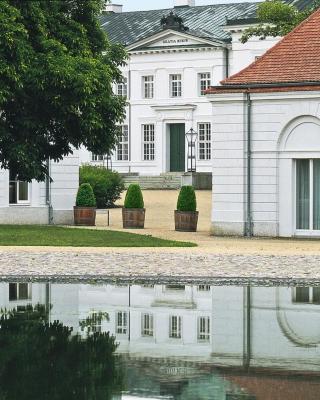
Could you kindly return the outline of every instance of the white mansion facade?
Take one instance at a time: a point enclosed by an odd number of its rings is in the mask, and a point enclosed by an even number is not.
[[[106,13],[101,19],[102,26],[108,34],[111,41],[125,44],[129,54],[129,60],[123,71],[124,82],[115,88],[117,94],[127,97],[128,103],[125,120],[122,126],[122,136],[117,147],[111,156],[113,169],[123,173],[137,173],[141,175],[157,175],[169,172],[185,172],[187,168],[187,160],[188,154],[185,133],[192,128],[198,132],[198,139],[196,144],[197,172],[212,172],[212,128],[213,120],[212,107],[205,95],[206,89],[212,85],[217,85],[223,79],[247,66],[274,44],[278,39],[270,39],[262,41],[256,38],[243,45],[239,40],[244,27],[248,26],[256,12],[257,3],[239,3],[224,5],[194,6],[194,0],[176,0],[174,9],[121,13],[121,6],[109,5],[110,12]],[[106,164],[104,156],[94,155],[84,149],[80,153],[81,163]]]

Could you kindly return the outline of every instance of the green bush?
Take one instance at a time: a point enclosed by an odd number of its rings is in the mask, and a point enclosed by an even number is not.
[[[177,204],[177,210],[180,211],[196,211],[197,205],[196,201],[196,197],[194,189],[192,186],[182,186],[182,187],[179,194]]]
[[[124,183],[122,178],[117,172],[109,170],[101,166],[84,165],[80,167],[80,184],[85,183],[90,183],[93,189],[96,199],[98,208],[105,208],[112,207],[117,200],[121,198],[121,193],[125,190]]]
[[[144,208],[144,202],[143,197],[140,186],[137,184],[131,184],[128,189],[126,195],[124,205],[125,208]]]
[[[96,207],[96,201],[93,190],[90,184],[88,183],[84,183],[82,184],[81,184],[78,190],[76,200],[76,206],[81,207]]]

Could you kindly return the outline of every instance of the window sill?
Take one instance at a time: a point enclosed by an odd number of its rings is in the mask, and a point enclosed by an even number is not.
[[[9,207],[20,207],[25,206],[30,207],[31,205],[31,203],[29,202],[27,203],[20,203],[14,204],[16,203],[9,204]]]

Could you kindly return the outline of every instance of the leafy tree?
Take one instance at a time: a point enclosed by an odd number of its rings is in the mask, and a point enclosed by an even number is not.
[[[121,45],[110,43],[100,26],[99,16],[106,0],[0,0],[0,162],[3,168],[9,169],[21,180],[44,180],[48,173],[46,162],[48,158],[58,161],[72,152],[73,147],[78,148],[83,145],[90,151],[101,154],[110,153],[116,144],[119,133],[115,125],[123,120],[125,99],[112,93],[112,84],[123,80],[119,67],[124,64],[127,54]]]
[[[0,321],[0,398],[14,400],[86,400],[90,399],[101,400],[111,400],[114,394],[121,392],[122,382],[122,375],[116,366],[114,353],[116,349],[115,339],[107,333],[95,333],[84,338],[72,333],[72,329],[57,321],[48,323],[46,307],[39,305],[35,307],[27,306],[23,312],[15,310],[11,311],[2,310]]]
[[[268,37],[272,37],[283,36],[287,34],[316,10],[320,7],[320,0],[315,0],[311,6],[301,11],[296,8],[295,6],[283,3],[281,0],[266,0],[258,6],[257,17],[259,24],[245,30],[241,38],[241,43],[246,43],[251,37],[256,36],[262,40]]]

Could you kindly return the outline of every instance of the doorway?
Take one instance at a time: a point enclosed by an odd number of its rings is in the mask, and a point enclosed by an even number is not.
[[[180,124],[170,124],[170,172],[185,172],[185,124],[178,123]]]

